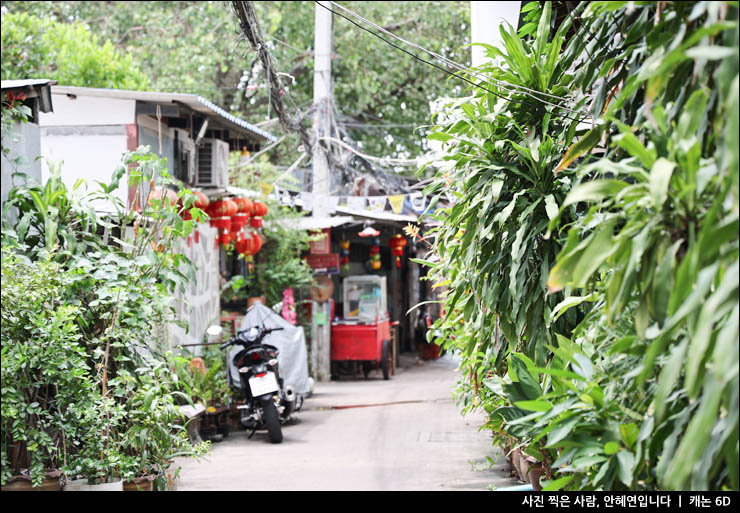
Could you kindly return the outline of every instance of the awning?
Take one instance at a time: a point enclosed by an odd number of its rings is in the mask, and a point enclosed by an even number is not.
[[[263,141],[275,142],[278,138],[264,130],[230,114],[225,110],[199,95],[180,93],[169,93],[98,88],[93,88],[70,86],[52,86],[52,94],[67,94],[124,99],[155,103],[180,103],[199,113],[218,117],[220,122],[228,128],[240,132],[249,134]]]

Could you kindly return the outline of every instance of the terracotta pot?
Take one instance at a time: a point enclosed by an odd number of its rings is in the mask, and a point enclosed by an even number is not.
[[[333,296],[334,288],[332,279],[328,276],[321,275],[316,277],[316,286],[312,286],[310,289],[310,294],[312,299],[320,303],[324,303]]]
[[[45,477],[41,485],[37,487],[33,487],[30,479],[26,476],[12,476],[8,483],[0,488],[1,492],[10,491],[61,491],[62,489],[59,477]]]
[[[540,463],[536,463],[531,466],[529,470],[529,481],[532,485],[535,491],[541,491],[542,489],[540,482],[541,477],[545,475],[545,471]]]
[[[144,475],[146,476],[137,477],[129,481],[123,482],[123,491],[153,491],[153,484],[155,477],[154,475]]]
[[[512,465],[518,478],[523,480],[522,477],[521,468],[522,454],[519,449],[514,449],[512,452]]]
[[[526,458],[522,457],[520,460],[520,479],[526,483],[530,482],[529,481],[529,470],[532,464]]]
[[[261,296],[257,297],[252,297],[248,298],[247,304],[247,308],[250,308],[253,304],[258,303],[259,303],[266,306],[266,297],[264,296]]]

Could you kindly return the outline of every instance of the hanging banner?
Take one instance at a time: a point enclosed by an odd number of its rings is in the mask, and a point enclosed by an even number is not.
[[[426,199],[421,192],[416,192],[409,194],[409,199],[413,210],[417,213],[422,213],[425,209],[426,203]]]
[[[302,202],[302,210],[308,212],[313,211],[313,197],[312,193],[304,192],[300,192],[300,198]]]
[[[335,213],[337,207],[340,199],[338,196],[328,196],[327,199],[327,211],[330,215],[331,214]]]
[[[368,205],[369,209],[373,212],[382,212],[385,208],[387,197],[385,196],[371,196],[367,197]]]
[[[391,195],[393,196],[388,196],[388,200],[394,213],[401,214],[403,209],[403,204],[405,196],[403,195]]]
[[[365,198],[356,196],[347,196],[347,206],[349,210],[360,211],[364,210],[365,204]]]
[[[279,202],[282,204],[287,205],[291,207],[294,207],[295,203],[293,196],[286,190],[282,191],[281,192]]]
[[[275,185],[264,182],[260,182],[259,184],[262,191],[262,198],[263,200],[274,190],[274,186]]]

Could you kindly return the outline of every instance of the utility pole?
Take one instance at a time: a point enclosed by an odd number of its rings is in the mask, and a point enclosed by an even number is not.
[[[314,97],[315,111],[313,123],[314,147],[312,151],[313,160],[312,171],[312,216],[316,218],[326,217],[328,213],[327,204],[330,187],[330,179],[328,158],[318,139],[330,135],[331,111],[330,105],[331,89],[332,20],[332,13],[329,9],[329,2],[316,2],[315,7],[314,77]],[[312,371],[317,382],[330,380],[330,329],[331,323],[329,302],[312,301],[311,355]]]

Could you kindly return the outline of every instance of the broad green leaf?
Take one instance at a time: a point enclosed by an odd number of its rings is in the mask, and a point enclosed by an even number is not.
[[[545,208],[549,219],[552,220],[556,218],[559,210],[557,204],[553,195],[549,193],[545,198]]]
[[[636,462],[634,453],[626,450],[622,450],[617,453],[618,469],[618,475],[623,484],[629,488],[632,484],[634,478],[633,474]]]
[[[554,446],[568,436],[572,430],[578,423],[580,419],[576,417],[564,421],[556,425],[556,427],[550,431],[545,447],[552,447]]]
[[[552,410],[553,406],[550,402],[543,400],[538,400],[536,401],[519,401],[514,403],[515,406],[524,410],[531,411],[542,412]]]
[[[668,195],[668,189],[673,171],[677,164],[662,157],[655,161],[650,173],[650,182],[649,180],[650,192],[654,206],[657,210],[661,210]]]
[[[613,455],[620,451],[621,447],[619,443],[615,441],[608,441],[604,446],[604,453],[608,455]]]
[[[554,171],[555,176],[559,172],[568,167],[573,161],[593,148],[599,142],[607,124],[601,124],[590,130],[577,142],[570,147],[559,164]]]
[[[556,491],[560,490],[573,480],[574,476],[567,476],[548,482],[544,487],[543,485],[542,491],[548,492],[552,491]]]
[[[620,191],[628,184],[619,180],[605,179],[599,179],[586,182],[579,185],[568,194],[561,206],[561,210],[566,207],[572,204],[584,201],[599,201],[607,197],[616,195]]]

